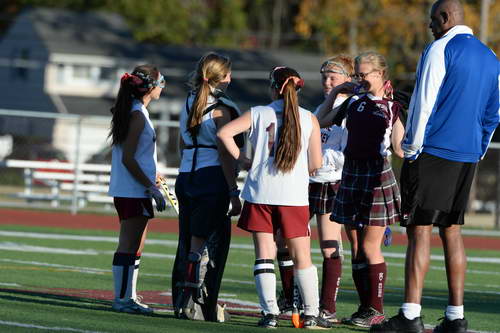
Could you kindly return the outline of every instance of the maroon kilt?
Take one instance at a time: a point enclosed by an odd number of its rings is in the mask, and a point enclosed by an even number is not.
[[[332,220],[342,224],[350,224],[359,227],[366,225],[373,226],[384,226],[399,222],[401,219],[401,199],[399,189],[388,158],[372,160],[353,160],[346,158],[343,168],[342,178],[339,191],[337,192],[331,217]]]
[[[314,182],[309,184],[309,206],[310,216],[313,216],[315,214],[328,214],[332,212],[333,204],[336,194],[340,186],[340,182],[338,181],[333,183],[329,182],[323,183],[318,183]]]

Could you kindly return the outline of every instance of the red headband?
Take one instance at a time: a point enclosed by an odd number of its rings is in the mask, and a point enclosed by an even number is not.
[[[288,82],[289,80],[293,80],[295,86],[299,88],[302,88],[304,85],[304,80],[296,76],[289,76],[284,82],[280,90],[280,95],[284,94],[283,93],[284,88]]]

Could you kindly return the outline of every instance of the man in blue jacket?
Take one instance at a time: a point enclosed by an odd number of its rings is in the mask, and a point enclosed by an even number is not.
[[[434,328],[434,332],[466,332],[468,326],[463,306],[466,259],[461,232],[470,189],[477,163],[485,154],[494,131],[499,122],[499,84],[500,64],[495,54],[475,37],[471,29],[463,24],[464,20],[463,8],[459,0],[442,0],[435,2],[431,10],[431,30],[436,40],[423,51],[417,68],[415,85],[410,105],[405,137],[402,146],[406,156],[401,173],[402,207],[404,218],[402,225],[407,227],[408,243],[405,276],[405,300],[398,315],[381,324],[372,326],[370,332],[425,332],[420,313],[424,279],[429,267],[432,226],[437,226],[443,243],[449,291],[449,301],[443,321]]]

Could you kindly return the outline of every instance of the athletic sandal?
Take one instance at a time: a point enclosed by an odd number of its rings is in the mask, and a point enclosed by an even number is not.
[[[384,321],[385,317],[384,314],[379,312],[371,307],[367,307],[369,308],[363,308],[361,312],[360,310],[355,317],[351,317],[351,323],[356,326],[368,328],[375,324],[378,324]]]
[[[149,308],[146,304],[140,303],[139,300],[135,299],[129,299],[125,301],[115,300],[112,305],[112,309],[116,311],[121,312],[137,314],[151,314],[153,313],[153,309]]]
[[[404,315],[401,309],[397,315],[379,324],[376,324],[371,327],[369,332],[386,333],[424,333],[425,331],[423,322],[421,317],[417,317],[412,320],[407,319]]]
[[[321,318],[323,317],[317,316],[305,315],[304,317],[304,321],[303,328],[306,329],[328,329],[332,328],[332,323],[328,320]]]
[[[331,322],[332,323],[340,323],[340,320],[336,317],[336,313],[332,313],[325,309],[321,309],[319,315],[322,318]]]
[[[259,327],[266,328],[277,328],[278,326],[278,315],[270,314],[272,313],[264,314],[262,311],[262,317],[257,324]]]
[[[433,329],[433,333],[465,333],[467,332],[468,324],[467,320],[465,318],[461,319],[449,320],[448,318],[444,317],[439,319],[443,321],[440,324]]]

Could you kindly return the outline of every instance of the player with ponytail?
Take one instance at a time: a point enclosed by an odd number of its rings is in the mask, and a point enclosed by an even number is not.
[[[399,117],[401,105],[393,99],[393,91],[386,60],[381,54],[372,51],[362,53],[355,58],[355,83],[348,82],[334,88],[330,94],[336,95],[340,93],[356,93],[340,109],[333,119],[334,124],[345,120],[348,133],[347,142],[344,151],[345,160],[339,189],[334,202],[331,220],[345,225],[347,235],[351,243],[352,276],[360,301],[360,305],[357,311],[351,315],[349,322],[357,326],[368,327],[381,322],[385,319],[383,304],[385,282],[387,277],[387,268],[381,248],[385,236],[388,242],[390,233],[389,225],[399,222],[401,218],[401,201],[399,189],[391,165],[391,150],[397,156],[402,157],[401,143],[404,132],[404,128]]]
[[[109,195],[114,197],[114,203],[119,216],[120,224],[119,244],[114,255],[112,267],[114,283],[115,296],[112,308],[117,311],[131,313],[148,314],[152,312],[151,308],[141,302],[136,293],[136,288],[140,259],[146,236],[146,231],[148,220],[154,217],[153,208],[151,199],[154,199],[158,211],[165,210],[165,200],[156,185],[157,171],[156,148],[156,134],[150,119],[147,107],[151,101],[159,99],[162,90],[165,86],[165,79],[155,66],[143,65],[135,68],[131,74],[125,73],[121,79],[119,92],[114,106],[111,110],[112,116],[110,135],[112,146],[112,161],[109,191]]]
[[[276,276],[274,270],[274,261],[276,254],[275,233],[279,229],[288,246],[295,269],[295,275],[304,306],[304,327],[309,328],[330,328],[331,323],[319,317],[318,277],[316,268],[311,262],[310,247],[308,192],[309,175],[321,166],[321,146],[319,125],[315,116],[310,112],[300,107],[297,92],[305,83],[294,69],[287,67],[276,67],[270,74],[270,89],[273,102],[266,106],[256,106],[219,130],[218,136],[231,155],[238,160],[245,161],[234,140],[234,136],[250,130],[249,138],[254,150],[254,155],[242,194],[245,201],[238,225],[242,229],[252,232],[255,246],[255,257],[254,276],[263,316],[259,322],[259,326],[269,328],[277,327],[279,311],[276,298]]]
[[[237,175],[236,162],[227,152],[216,137],[217,130],[239,115],[239,109],[224,93],[231,80],[231,62],[229,58],[216,53],[209,53],[200,59],[190,80],[191,90],[186,100],[185,106],[180,115],[180,138],[182,157],[175,188],[179,204],[179,239],[176,257],[172,275],[172,291],[176,317],[195,320],[222,321],[225,313],[217,304],[220,285],[229,249],[231,227],[230,216],[239,215],[241,208],[236,180]],[[242,148],[243,142],[238,140]]]

